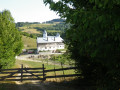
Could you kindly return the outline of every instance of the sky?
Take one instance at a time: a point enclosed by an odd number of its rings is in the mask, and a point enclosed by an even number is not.
[[[45,3],[44,5],[43,0],[0,0],[0,12],[4,10],[5,9],[10,11],[12,15],[13,19],[14,17],[15,22],[41,22],[39,23],[43,22],[58,18],[60,18],[59,15],[56,14],[56,12],[52,11],[49,9],[49,5],[45,6]]]

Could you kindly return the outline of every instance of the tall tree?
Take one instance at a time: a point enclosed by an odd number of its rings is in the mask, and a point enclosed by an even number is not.
[[[0,68],[8,68],[12,66],[15,62],[15,56],[19,54],[21,52],[22,46],[21,36],[18,30],[16,29],[14,20],[11,15],[11,13],[7,10],[3,10],[5,11],[0,12]]]
[[[96,85],[100,86],[101,90],[105,90],[103,89],[110,90],[114,89],[112,90],[118,89],[120,81],[120,42],[120,36],[119,38],[120,32],[120,5],[120,0],[60,0],[57,2],[52,1],[54,0],[44,0],[45,5],[50,4],[50,9],[51,9],[57,12],[61,17],[66,18],[66,21],[71,23],[72,24],[71,28],[66,31],[67,36],[66,39],[68,46],[69,51],[72,53],[72,58],[74,58],[76,62],[76,64],[79,68],[79,71],[83,73],[84,78],[89,79],[90,79],[96,83]]]

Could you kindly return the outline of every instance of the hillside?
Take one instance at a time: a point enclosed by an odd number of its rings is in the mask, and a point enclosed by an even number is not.
[[[66,20],[62,19],[54,19],[49,21],[43,22],[46,23],[62,23]]]
[[[24,44],[24,48],[27,49],[36,49],[37,48],[36,39],[30,38],[31,37],[22,36],[22,40]]]
[[[52,19],[54,20],[44,22],[44,23],[35,22],[29,23],[31,22],[20,22],[16,23],[16,26],[23,36],[22,37],[23,42],[24,44],[24,48],[27,49],[32,49],[36,48],[37,44],[36,46],[36,38],[38,37],[42,37],[42,34],[44,30],[46,30],[49,36],[54,36],[57,34],[55,33],[60,33],[61,36],[64,40],[65,35],[64,34],[65,28],[69,28],[70,25],[69,24],[65,24],[64,20],[62,19]]]
[[[69,27],[69,26],[67,23],[66,25],[63,19],[52,19],[54,20],[43,22],[45,23],[32,22],[34,23],[26,22],[20,22],[16,23],[16,27],[20,30],[18,31],[25,32],[31,34],[33,34],[37,36],[41,36],[44,29],[45,30],[48,32],[48,35],[55,35],[56,32],[59,32],[61,34],[66,30],[64,29]]]

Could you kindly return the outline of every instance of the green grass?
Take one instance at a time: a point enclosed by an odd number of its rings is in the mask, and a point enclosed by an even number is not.
[[[47,27],[55,25],[56,24],[31,24],[30,27]]]
[[[25,29],[37,27],[43,28],[41,27],[47,27],[55,25],[56,24],[31,24],[29,25],[28,25],[22,27],[18,27],[21,29]]]
[[[37,48],[36,39],[30,38],[31,37],[22,36],[22,39],[24,46],[25,49],[36,49]]]
[[[22,30],[22,32],[25,32],[33,34],[40,34],[42,32],[38,31],[36,31],[38,30],[34,28],[37,27],[41,27],[39,28],[48,27],[55,25],[56,24],[30,24],[32,25],[28,25],[21,27],[18,28]],[[54,29],[53,32],[55,31]]]
[[[51,26],[58,24],[56,23],[52,24],[32,24],[21,27],[18,28],[22,30],[22,32],[25,32],[33,34],[40,34],[42,32],[38,31],[36,31],[38,30],[34,28],[37,27],[43,28],[44,26],[44,28],[53,27]],[[62,32],[59,30],[55,31],[57,30],[47,30],[47,32]]]
[[[16,62],[15,66],[20,67],[21,67],[22,63],[24,67],[29,67],[34,68],[38,67],[36,68],[42,67],[42,64],[44,63],[40,62],[27,61],[21,60],[16,60]],[[53,69],[54,69],[54,65],[50,65],[46,63],[43,65],[45,66],[46,70]],[[75,70],[64,70],[64,73],[67,74],[75,74]],[[63,75],[63,71],[56,71],[56,76],[57,75]],[[48,76],[53,75],[51,76],[55,75],[55,73],[53,72],[48,72],[47,74]],[[61,66],[55,65],[55,69],[60,68],[61,68]]]
[[[38,67],[42,67],[42,64],[44,63],[45,68],[48,69],[54,69],[54,65],[49,64],[49,61],[48,64],[43,62],[43,63],[41,62],[36,62],[30,61],[20,60],[16,60],[16,64],[15,65],[16,67],[21,65],[22,63],[24,66],[28,66],[34,68]],[[61,66],[59,65],[55,65],[55,68],[61,68]]]
[[[30,33],[35,34],[40,34],[39,30],[38,32],[37,29],[23,29],[25,30],[21,32],[26,32],[32,34]]]

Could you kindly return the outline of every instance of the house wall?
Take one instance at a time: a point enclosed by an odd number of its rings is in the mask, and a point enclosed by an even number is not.
[[[58,48],[56,49],[64,49],[64,45],[58,45]]]
[[[64,44],[52,43],[41,43],[37,44],[37,50],[38,52],[41,51],[56,50],[57,49],[64,49]]]

